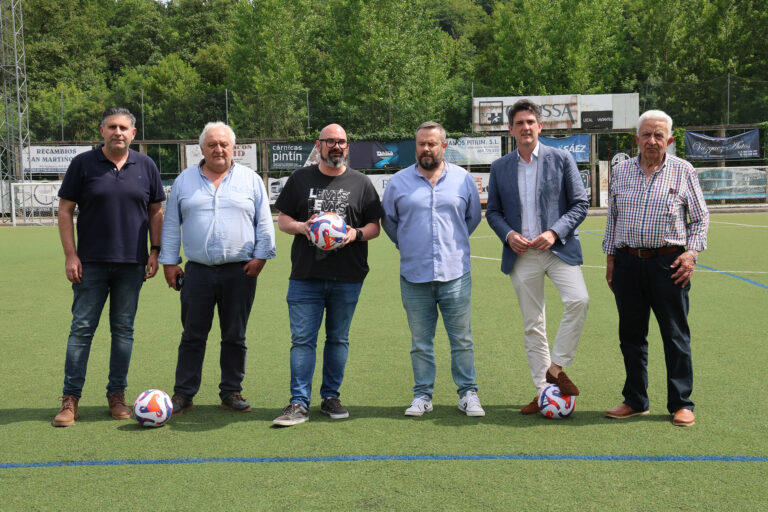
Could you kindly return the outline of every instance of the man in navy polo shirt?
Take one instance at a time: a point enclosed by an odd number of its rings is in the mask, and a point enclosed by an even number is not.
[[[153,277],[157,273],[163,215],[161,203],[166,199],[157,167],[150,158],[128,148],[136,134],[135,117],[125,108],[112,107],[105,111],[99,128],[104,140],[104,145],[73,158],[59,190],[59,232],[65,256],[65,270],[74,292],[72,310],[73,316],[66,354],[64,383],[61,409],[52,422],[54,426],[70,426],[78,416],[78,404],[84,383],[91,343],[106,300],[110,296],[110,312],[111,350],[107,396],[110,413],[114,419],[130,419],[130,411],[124,397],[133,342],[133,327],[140,290],[145,279]],[[74,229],[74,210],[77,205],[79,213],[77,219],[77,244]],[[151,251],[147,252],[147,236],[149,232]]]

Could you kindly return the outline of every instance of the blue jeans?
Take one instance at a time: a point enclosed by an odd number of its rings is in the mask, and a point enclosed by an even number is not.
[[[84,384],[92,339],[96,331],[107,296],[110,297],[109,315],[111,338],[111,346],[109,376],[107,387],[107,396],[123,391],[127,386],[127,376],[132,351],[134,324],[140,290],[144,279],[145,266],[140,264],[114,263],[83,263],[83,269],[81,283],[73,283],[74,300],[72,306],[73,317],[66,350],[65,373],[63,395],[73,395],[79,398]]]
[[[471,285],[471,276],[469,272],[461,277],[447,282],[412,283],[401,277],[401,296],[403,305],[406,311],[412,338],[411,358],[414,376],[414,397],[425,395],[431,398],[433,393],[436,370],[434,351],[434,340],[439,308],[450,343],[452,376],[457,388],[458,396],[462,397],[470,390],[477,391],[473,344],[470,319]]]
[[[344,373],[348,352],[348,334],[363,282],[346,282],[327,280],[290,280],[287,296],[292,342],[290,354],[291,378],[291,403],[298,403],[308,408],[311,400],[311,390],[316,358],[317,338],[325,310],[325,323],[326,337],[323,356],[323,378],[320,393],[322,398],[338,397]]]

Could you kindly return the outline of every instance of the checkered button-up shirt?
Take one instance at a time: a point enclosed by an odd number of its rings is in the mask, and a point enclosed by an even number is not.
[[[664,163],[649,179],[639,165],[640,156],[620,163],[613,167],[606,228],[602,248],[604,253],[613,254],[616,248],[624,247],[643,248],[656,248],[669,245],[679,245],[698,251],[706,250],[706,237],[709,221],[709,215],[695,169],[686,160],[667,154]]]

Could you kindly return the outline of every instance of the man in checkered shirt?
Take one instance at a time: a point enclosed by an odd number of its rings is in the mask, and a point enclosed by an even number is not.
[[[662,111],[650,110],[639,117],[636,139],[640,151],[637,157],[620,163],[613,168],[606,229],[602,247],[607,256],[606,281],[614,294],[619,316],[619,336],[626,372],[622,404],[606,412],[606,417],[621,419],[649,413],[647,362],[648,358],[647,336],[651,309],[657,319],[663,341],[667,370],[667,406],[675,426],[690,426],[694,424],[694,404],[690,399],[693,383],[692,362],[688,321],[690,280],[700,251],[705,250],[709,215],[695,169],[689,162],[666,153],[666,148],[672,141],[672,119]]]

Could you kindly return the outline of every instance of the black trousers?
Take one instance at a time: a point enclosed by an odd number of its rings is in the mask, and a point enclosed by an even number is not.
[[[244,262],[240,262],[211,266],[204,265],[189,261],[185,267],[184,284],[180,293],[181,305],[181,318],[183,329],[178,354],[174,392],[191,398],[199,391],[207,338],[213,322],[214,306],[218,311],[222,338],[220,357],[221,379],[219,386],[222,400],[231,394],[241,392],[246,365],[246,334],[247,324],[254,298],[257,279],[249,276],[243,270]]]
[[[635,410],[649,410],[647,365],[648,359],[648,334],[650,311],[655,315],[663,342],[667,373],[667,409],[671,413],[683,408],[694,410],[694,405],[690,398],[693,385],[693,376],[688,319],[690,282],[684,287],[675,284],[670,276],[675,272],[669,266],[683,252],[681,251],[644,259],[616,250],[612,279],[615,299],[619,315],[619,338],[625,366],[626,378],[623,390],[624,403]]]

